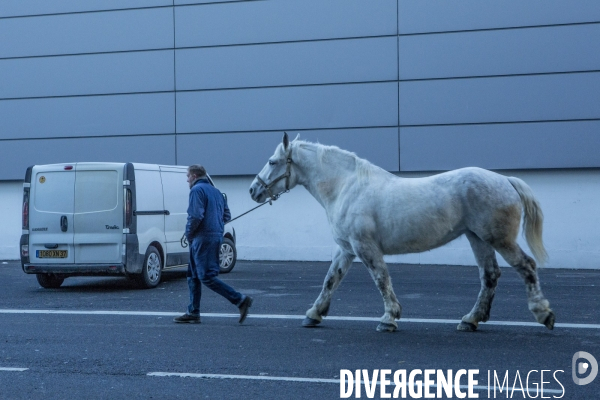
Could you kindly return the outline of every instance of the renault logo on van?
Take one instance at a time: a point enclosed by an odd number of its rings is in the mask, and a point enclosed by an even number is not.
[[[119,228],[119,226],[115,225],[105,225],[106,229],[114,230],[118,230]]]

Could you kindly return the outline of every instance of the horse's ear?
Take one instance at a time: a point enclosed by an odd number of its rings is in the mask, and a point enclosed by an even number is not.
[[[285,150],[287,150],[289,146],[289,138],[287,132],[284,132],[283,141],[283,145]]]
[[[293,140],[295,141],[299,139],[300,137],[300,133],[297,133],[297,135],[295,139]]]

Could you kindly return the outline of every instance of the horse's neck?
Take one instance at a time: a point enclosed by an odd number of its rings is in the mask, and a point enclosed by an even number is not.
[[[301,170],[298,177],[298,183],[305,187],[311,194],[327,211],[331,205],[335,202],[343,186],[356,179],[356,175],[354,171],[337,166],[333,166],[329,163],[321,163],[318,158],[318,153],[316,148],[299,148],[297,152],[300,156],[297,162]]]

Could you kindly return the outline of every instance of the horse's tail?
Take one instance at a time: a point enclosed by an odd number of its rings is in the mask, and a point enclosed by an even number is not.
[[[521,179],[514,177],[508,177],[508,179],[519,195],[524,208],[524,212],[523,229],[526,240],[534,256],[540,264],[544,264],[548,257],[547,253],[544,247],[542,237],[543,219],[543,215],[540,204],[534,195],[530,187]]]

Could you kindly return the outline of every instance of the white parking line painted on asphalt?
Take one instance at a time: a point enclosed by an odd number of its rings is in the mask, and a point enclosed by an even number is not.
[[[99,310],[55,310],[33,309],[0,309],[0,314],[55,314],[78,315],[119,315],[142,316],[176,316],[181,315],[181,312],[177,313],[173,312],[156,312],[134,311],[121,311]],[[223,316],[228,315],[234,316],[234,314],[218,314],[215,316]],[[204,316],[209,314],[201,314]]]
[[[0,371],[13,372],[22,372],[28,370],[28,368],[23,368],[5,367],[0,367]]]
[[[70,310],[16,309],[0,309],[0,314],[53,314],[76,315],[111,315],[134,316],[172,317],[181,315],[181,312],[130,311],[90,310]],[[461,320],[443,319],[402,318],[398,323],[421,323],[444,324],[457,324]],[[284,319],[301,320],[306,317],[302,315],[259,314],[249,314],[247,318],[256,319]],[[489,321],[481,324],[485,325],[510,326],[518,326],[539,327],[543,325],[534,322],[514,321]],[[325,320],[347,321],[380,322],[380,317],[327,316]],[[585,329],[600,329],[600,324],[559,323],[555,323],[555,327],[562,328]],[[226,318],[239,318],[239,314],[221,313],[202,313],[201,317]]]
[[[314,383],[329,383],[340,384],[340,379],[309,378],[297,377],[285,377],[261,375],[237,375],[215,374],[189,373],[163,372],[149,372],[146,376],[169,377],[196,378],[207,379],[228,379],[274,381],[299,382]],[[549,394],[562,394],[563,390],[548,389],[544,388],[544,393]],[[488,386],[473,386],[473,390],[488,390]],[[524,388],[525,390],[537,393],[538,388]],[[459,388],[465,390],[469,388],[467,385],[460,385]],[[494,386],[490,386],[489,390],[494,390]],[[438,386],[434,384],[430,388],[435,388]],[[502,388],[496,387],[496,391]],[[374,382],[379,385],[379,381]]]
[[[233,379],[256,380],[282,381],[295,382],[325,383],[340,383],[340,379],[303,378],[301,377],[281,377],[261,375],[260,376],[244,375],[235,375],[213,374],[187,373],[159,372],[149,372],[147,376],[172,377],[185,377],[211,379]]]

